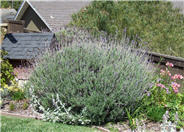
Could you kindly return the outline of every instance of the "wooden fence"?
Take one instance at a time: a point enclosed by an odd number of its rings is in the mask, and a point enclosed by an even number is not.
[[[11,22],[9,19],[8,24],[8,29],[7,33],[19,32],[23,32],[24,30],[24,21],[16,21],[12,20]]]
[[[163,54],[152,52],[146,52],[146,54],[150,57],[151,61],[156,62],[154,63],[158,63],[165,64],[166,62],[170,62],[174,64],[175,68],[178,68],[184,70],[184,58],[171,56]]]

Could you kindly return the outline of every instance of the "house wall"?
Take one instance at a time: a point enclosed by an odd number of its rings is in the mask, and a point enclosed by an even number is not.
[[[49,30],[42,20],[40,18],[33,10],[30,6],[29,6],[22,17],[22,18],[20,19],[25,21],[25,28],[29,30],[37,31],[41,31],[44,30],[49,31]]]

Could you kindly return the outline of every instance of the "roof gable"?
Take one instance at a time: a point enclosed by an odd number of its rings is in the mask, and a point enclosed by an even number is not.
[[[8,52],[8,56],[7,54],[6,58],[13,59],[31,59],[38,55],[40,52],[41,51],[51,46],[54,36],[54,34],[52,33],[9,33],[11,34],[6,34],[2,44],[2,49],[3,49]]]
[[[25,0],[22,5],[17,14],[15,18],[16,20],[20,20],[28,6],[32,6],[31,7],[37,14],[41,19],[47,26],[50,30],[51,31],[56,32],[58,31],[64,26],[70,22],[72,14],[77,12],[82,8],[88,5],[90,3],[87,1],[31,1]]]

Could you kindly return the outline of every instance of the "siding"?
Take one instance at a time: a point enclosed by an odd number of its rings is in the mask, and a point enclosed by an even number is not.
[[[45,30],[49,31],[49,30],[45,24],[44,23],[39,17],[33,10],[33,9],[29,6],[22,17],[22,18],[20,19],[25,21],[25,28],[31,30],[36,31],[40,31]]]

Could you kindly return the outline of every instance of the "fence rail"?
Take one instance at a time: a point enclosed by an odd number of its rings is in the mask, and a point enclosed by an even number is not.
[[[179,68],[184,70],[184,58],[171,56],[163,54],[152,52],[146,52],[146,54],[150,57],[151,61],[158,63],[165,64],[166,62],[170,62],[173,63],[176,68]]]

